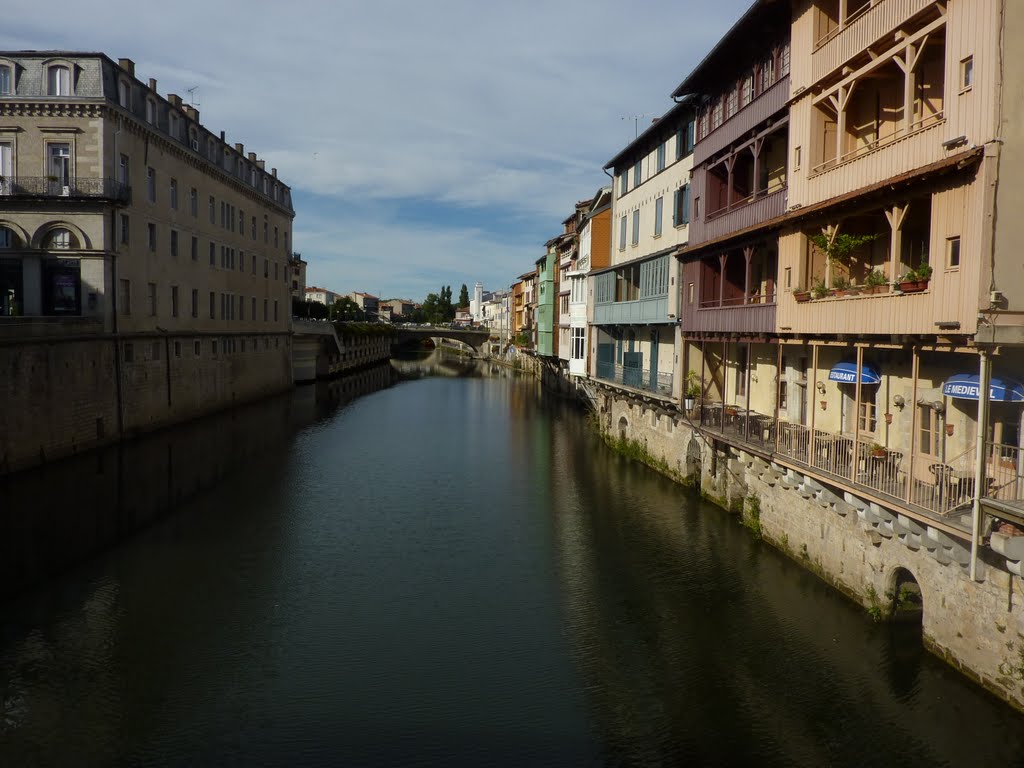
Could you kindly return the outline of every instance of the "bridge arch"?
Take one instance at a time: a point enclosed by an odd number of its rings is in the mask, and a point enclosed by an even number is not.
[[[924,593],[921,585],[914,574],[907,567],[897,566],[892,569],[888,575],[885,596],[891,600],[890,610],[894,620],[923,623],[924,605]]]

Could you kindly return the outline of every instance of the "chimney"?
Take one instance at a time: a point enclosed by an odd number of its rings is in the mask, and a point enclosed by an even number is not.
[[[185,114],[193,120],[198,123],[199,121],[199,113],[193,106],[189,105],[183,105],[182,109]]]
[[[220,131],[220,140],[223,144],[226,140],[226,135],[224,130]]]
[[[277,178],[277,170],[276,168],[272,168],[271,171],[272,176],[275,178]]]
[[[170,104],[175,107],[181,109],[182,107],[182,101],[179,95],[175,94],[168,94],[167,98]]]
[[[157,90],[157,80],[154,78],[150,78],[149,81],[149,87],[151,91],[156,92]]]
[[[248,152],[248,160],[254,164],[257,162],[257,157],[255,152]]]
[[[256,163],[258,167],[262,170],[264,169],[265,165],[265,161],[263,160],[257,160]]]
[[[235,149],[239,154],[240,155],[245,156],[244,145],[243,143],[237,143],[234,145]]]
[[[135,65],[134,61],[128,58],[120,58],[117,64],[131,76],[134,77],[135,75]]]

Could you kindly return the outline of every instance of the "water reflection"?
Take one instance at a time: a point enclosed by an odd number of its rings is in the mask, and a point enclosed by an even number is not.
[[[385,363],[340,379],[297,388],[289,393],[196,420],[103,449],[0,478],[0,601],[85,561],[164,516],[232,474],[249,468],[254,458],[269,452],[285,457],[293,434],[307,425],[325,420],[353,399],[389,386],[396,380],[394,370]]]

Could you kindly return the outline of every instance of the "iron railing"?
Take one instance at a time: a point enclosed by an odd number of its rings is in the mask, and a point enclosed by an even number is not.
[[[0,181],[0,197],[27,198],[88,198],[105,199],[128,204],[131,198],[131,187],[110,177],[90,178],[77,177],[66,181],[51,177],[27,177],[19,176],[11,178],[5,177]]]
[[[654,376],[649,369],[623,366],[615,363],[599,362],[597,366],[597,378],[602,381],[618,385],[651,392],[665,396],[672,396],[673,373],[654,372]]]

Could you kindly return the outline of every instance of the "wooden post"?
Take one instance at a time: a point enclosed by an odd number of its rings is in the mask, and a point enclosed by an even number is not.
[[[850,477],[851,481],[857,481],[857,467],[858,457],[861,453],[860,444],[860,408],[862,392],[863,347],[858,346],[857,351],[856,372],[854,420],[854,449],[851,461]],[[865,458],[865,468],[866,470],[869,459]]]
[[[776,393],[774,415],[774,449],[776,453],[779,451],[780,420],[781,400],[781,389],[783,373],[783,346],[780,340],[777,340],[776,371]]]
[[[745,274],[744,293],[743,304],[750,303],[751,283],[751,262],[754,251],[754,247],[750,246],[745,246],[743,251],[745,262]]]
[[[890,280],[897,283],[902,273],[902,241],[901,234],[904,221],[909,208],[909,203],[902,206],[894,205],[891,210],[886,210],[885,214],[891,228],[890,249]]]
[[[810,437],[808,445],[808,464],[813,467],[816,446],[815,429],[817,404],[816,399],[818,393],[816,388],[819,356],[819,345],[812,342],[812,379],[809,390],[811,396]]]
[[[724,306],[724,286],[726,271],[726,265],[728,257],[728,253],[721,253],[719,257],[720,270],[719,275],[718,307],[720,308]]]
[[[917,399],[920,359],[917,345],[913,345],[912,350],[912,395],[911,402],[912,412],[909,465],[907,475],[907,488],[905,496],[908,504],[911,502],[914,479],[914,467],[917,447],[918,413]]]

